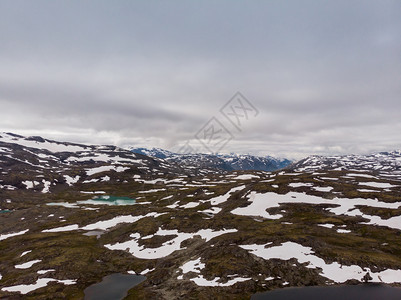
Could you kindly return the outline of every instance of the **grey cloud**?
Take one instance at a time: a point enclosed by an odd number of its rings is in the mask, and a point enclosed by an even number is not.
[[[401,108],[401,33],[401,2],[388,0],[380,1],[228,1],[83,1],[58,2],[41,0],[36,2],[15,0],[0,2],[0,127],[6,130],[83,142],[149,145],[172,148],[190,139],[213,116],[220,117],[219,109],[238,90],[245,94],[261,112],[256,119],[245,124],[241,133],[230,127],[236,138],[223,150],[298,157],[313,153],[322,154],[401,149],[399,112]]]

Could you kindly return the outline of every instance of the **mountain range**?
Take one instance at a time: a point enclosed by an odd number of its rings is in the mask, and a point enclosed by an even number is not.
[[[245,154],[204,154],[200,153],[192,154],[181,154],[170,152],[170,151],[158,148],[139,148],[131,147],[130,150],[135,153],[146,155],[151,157],[163,159],[169,162],[188,167],[199,168],[218,169],[227,171],[238,170],[248,170],[271,171],[282,169],[290,165],[292,161],[285,159],[280,159],[269,156],[264,156],[264,157]]]

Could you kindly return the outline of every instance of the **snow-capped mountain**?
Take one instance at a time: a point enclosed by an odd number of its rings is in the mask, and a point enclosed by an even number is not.
[[[269,171],[273,171],[284,168],[291,164],[291,161],[286,159],[279,159],[269,156],[264,157],[251,155],[223,154],[219,154],[215,155],[198,153],[194,154],[182,154],[174,153],[164,149],[156,148],[146,149],[148,148],[135,148],[133,147],[129,149],[135,153],[146,155],[151,157],[164,159],[169,162],[193,168],[206,168],[230,171],[231,170],[248,170]]]
[[[139,154],[114,146],[97,146],[53,141],[39,137],[25,137],[10,133],[0,133],[0,188],[4,190],[30,189],[46,193],[53,190],[60,190],[68,188],[72,183],[82,185],[83,190],[88,183],[115,183],[116,180],[129,182],[133,180],[133,176],[140,176],[150,179],[157,175],[166,177],[180,175],[195,175],[199,172],[204,175],[208,170],[199,170],[184,168],[166,161]]]
[[[396,151],[388,152],[383,152],[367,155],[353,155],[331,156],[310,156],[298,162],[291,166],[294,171],[305,172],[323,170],[331,170],[338,171],[345,170],[368,171],[379,173],[392,173],[401,174],[401,150]]]
[[[179,154],[174,153],[170,151],[159,148],[149,148],[151,149],[145,148],[141,148],[129,147],[128,149],[133,152],[151,157],[159,158],[163,159]]]
[[[252,170],[269,171],[273,171],[284,168],[292,163],[289,159],[280,159],[269,156],[263,157],[259,156],[247,155],[241,155],[231,154],[229,155],[219,155],[219,158],[223,159],[225,162],[231,166],[233,170]]]

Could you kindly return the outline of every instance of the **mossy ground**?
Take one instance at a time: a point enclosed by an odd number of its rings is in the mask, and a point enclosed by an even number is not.
[[[329,199],[336,197],[360,198],[377,198],[381,201],[392,202],[400,201],[400,193],[394,189],[380,193],[359,192],[356,184],[344,178],[345,172],[331,172],[319,177],[330,176],[339,180],[323,181],[313,174],[279,175],[270,178],[275,180],[266,184],[256,179],[222,183],[203,187],[172,187],[162,183],[156,185],[139,183],[128,179],[132,174],[114,178],[109,182],[88,184],[71,187],[65,186],[50,194],[23,190],[1,192],[4,199],[14,199],[8,206],[13,212],[1,214],[1,232],[13,232],[30,228],[29,233],[0,241],[0,259],[1,287],[34,282],[39,276],[60,279],[77,279],[77,284],[68,286],[52,283],[29,294],[25,299],[82,299],[84,288],[113,273],[123,273],[129,270],[140,272],[146,269],[156,269],[147,275],[147,280],[129,291],[127,299],[247,299],[255,292],[283,287],[285,280],[292,286],[323,285],[328,283],[327,279],[319,275],[318,270],[310,269],[294,260],[286,261],[275,260],[263,261],[237,246],[243,244],[261,244],[272,242],[274,246],[290,240],[313,248],[316,254],[329,263],[335,261],[345,264],[356,264],[376,270],[382,270],[386,268],[401,269],[401,232],[390,228],[364,225],[361,217],[338,216],[324,210],[330,205],[284,204],[277,208],[270,209],[270,214],[284,210],[282,219],[274,220],[234,215],[229,211],[249,204],[246,195],[247,191],[286,193],[290,191],[304,192]],[[221,235],[206,243],[199,236],[182,243],[183,249],[163,258],[151,260],[138,259],[125,251],[112,251],[105,248],[105,244],[126,241],[131,233],[137,232],[144,236],[154,234],[159,228],[176,229],[182,232],[195,232],[201,229],[237,229],[238,232]],[[110,229],[98,238],[94,236],[84,236],[82,231],[43,233],[41,230],[74,224],[82,226],[122,215],[144,215],[152,211],[164,214],[156,218],[148,217],[131,224],[123,223]],[[221,277],[223,281],[233,274],[253,279],[230,287],[198,287],[185,274],[183,280],[177,280],[181,265],[187,261],[199,257],[205,260],[204,277],[210,279]],[[151,204],[126,206],[94,206],[96,210],[47,206],[48,202],[73,202],[92,197],[80,192],[101,191],[111,195],[132,197]],[[207,200],[226,193],[233,187],[244,183],[247,188],[232,195],[230,200],[221,204],[222,211],[212,217],[198,211],[212,207],[208,201],[196,207],[187,209],[165,207],[178,201],[179,205],[201,200]],[[401,210],[377,209],[364,206],[358,208],[364,213],[378,215],[385,218],[401,215]],[[306,186],[295,188],[288,187],[290,182],[310,183],[316,186],[330,186],[334,189],[329,192],[317,192]],[[174,236],[157,237],[139,242],[146,247],[158,247]],[[36,259],[42,260],[27,270],[14,269],[14,265]],[[345,225],[352,233],[338,233],[335,229]],[[38,275],[37,270],[56,269],[47,275]],[[0,291],[0,297],[19,297],[14,294]],[[317,225],[326,223],[335,224],[334,228],[325,228]],[[221,176],[209,176],[211,181],[222,181]],[[161,189],[153,193],[139,193],[150,189]],[[21,252],[34,250],[21,258]],[[275,276],[275,280],[265,281],[268,276]],[[204,179],[200,177],[190,179],[196,181]]]

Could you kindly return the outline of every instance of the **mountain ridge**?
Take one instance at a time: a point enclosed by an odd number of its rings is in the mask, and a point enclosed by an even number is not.
[[[347,155],[325,156],[312,155],[290,165],[289,168],[295,171],[304,171],[333,170],[338,170],[336,171],[345,170],[367,171],[382,172],[392,172],[401,173],[401,150],[394,150],[392,151],[385,151],[364,155],[351,154]]]
[[[273,171],[285,168],[294,162],[287,159],[280,159],[269,156],[258,156],[247,154],[212,154],[196,153],[186,154],[176,153],[159,148],[148,148],[138,147],[140,148],[130,147],[129,150],[133,152],[167,160],[167,161],[194,167],[206,167],[219,169],[227,171],[237,170],[248,171],[252,170],[263,171]]]

